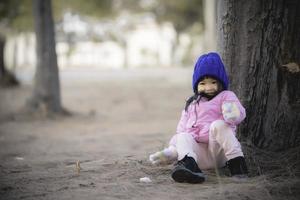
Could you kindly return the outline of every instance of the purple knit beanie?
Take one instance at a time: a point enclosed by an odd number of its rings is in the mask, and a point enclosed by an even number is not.
[[[220,81],[220,82],[223,86],[224,90],[228,90],[228,77],[223,63],[219,55],[215,52],[210,52],[212,53],[205,54],[199,57],[194,67],[193,80],[192,84],[193,88],[193,90],[196,94],[198,84],[205,76],[209,76],[214,78]]]

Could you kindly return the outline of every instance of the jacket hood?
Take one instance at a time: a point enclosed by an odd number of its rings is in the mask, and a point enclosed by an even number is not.
[[[215,52],[210,52],[212,53],[205,54],[199,57],[194,67],[193,80],[192,84],[193,88],[193,90],[196,94],[197,90],[197,86],[201,79],[202,79],[206,76],[209,76],[215,78],[220,81],[220,82],[223,86],[224,90],[227,90],[228,88],[229,83],[227,74],[223,63],[219,55]]]

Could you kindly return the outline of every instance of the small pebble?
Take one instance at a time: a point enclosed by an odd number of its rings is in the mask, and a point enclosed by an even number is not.
[[[144,178],[140,178],[140,182],[144,183],[148,183],[152,182],[150,178],[148,177],[142,177]]]

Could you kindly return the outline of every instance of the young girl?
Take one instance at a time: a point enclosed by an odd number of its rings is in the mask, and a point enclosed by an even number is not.
[[[185,108],[182,112],[182,115],[177,127],[177,134],[173,136],[169,143],[169,147],[150,156],[150,161],[154,164],[164,163],[176,160],[178,161],[172,172],[172,177],[176,182],[201,183],[205,180],[205,176],[200,169],[207,169],[228,166],[232,176],[239,177],[247,177],[247,168],[241,146],[235,135],[237,125],[242,122],[245,117],[245,110],[236,96],[233,92],[228,90],[228,78],[222,61],[220,57],[217,53],[211,53],[205,54],[198,58],[194,68],[193,79],[192,83],[194,95],[187,100]]]

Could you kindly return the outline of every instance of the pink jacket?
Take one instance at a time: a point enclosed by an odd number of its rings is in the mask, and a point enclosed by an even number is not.
[[[195,101],[191,103],[187,111],[183,110],[182,113],[181,118],[178,124],[176,133],[180,133],[184,132],[189,133],[194,137],[197,142],[208,143],[209,137],[209,131],[211,123],[217,120],[223,120],[228,123],[235,132],[237,125],[243,121],[246,116],[245,110],[238,99],[236,95],[231,91],[225,90],[227,91],[223,91],[211,100],[209,102],[204,96],[198,103]],[[222,106],[227,103],[235,103],[237,110],[237,118],[229,119],[222,114]],[[170,141],[170,145],[176,145],[176,140],[174,135]],[[224,114],[224,107],[223,112]]]

